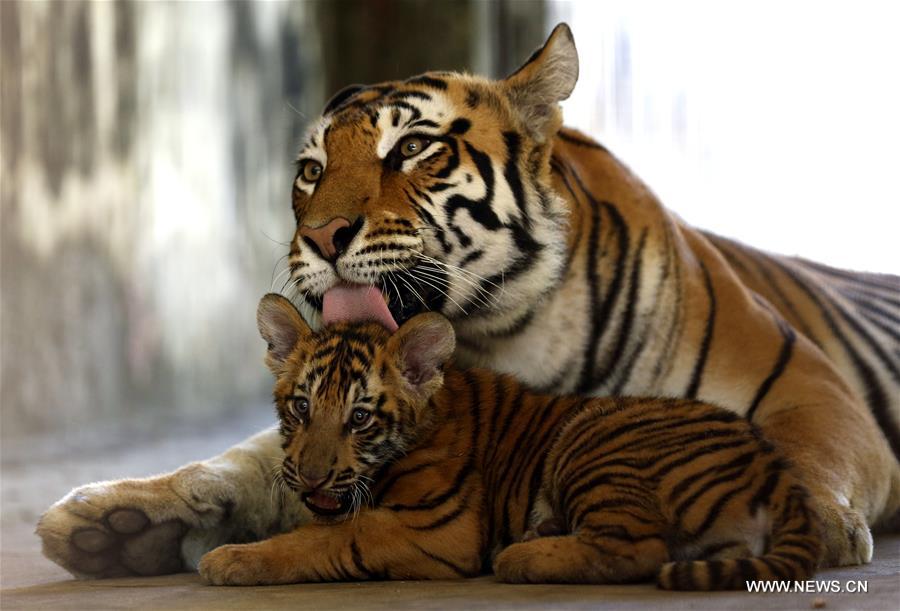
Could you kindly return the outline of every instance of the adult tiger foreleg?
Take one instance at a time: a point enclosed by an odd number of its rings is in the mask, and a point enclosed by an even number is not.
[[[133,575],[156,575],[195,569],[203,553],[225,543],[257,540],[291,529],[303,520],[301,506],[294,495],[281,494],[272,477],[282,458],[279,432],[274,428],[258,434],[214,458],[187,465],[171,473],[148,478],[93,483],[75,489],[51,507],[40,519],[36,530],[42,541],[44,554],[78,578],[111,577]]]

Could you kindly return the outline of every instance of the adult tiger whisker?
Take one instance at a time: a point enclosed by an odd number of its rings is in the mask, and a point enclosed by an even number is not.
[[[415,255],[429,262],[461,273],[470,276],[499,288],[503,288],[502,287],[492,282],[486,278],[476,273],[458,266],[441,261],[417,251],[413,251]]]
[[[449,295],[448,291],[425,279],[417,275],[416,268],[413,268],[408,272],[412,279],[432,287],[458,307],[464,314],[468,314],[465,308]]]
[[[423,268],[423,266],[417,266],[409,271],[413,275],[420,275],[440,283],[447,284],[445,277],[429,273],[430,268]],[[490,308],[492,304],[483,297],[480,292],[476,292],[470,297],[468,297],[469,301],[479,304],[487,308]],[[446,295],[450,300],[449,292],[450,287],[445,285]],[[439,273],[444,273],[440,270],[434,270]]]
[[[272,281],[270,285],[270,291],[273,291],[276,283],[280,278],[286,274],[289,274],[291,270],[290,267],[286,267],[280,272],[276,275],[273,275]]]
[[[420,285],[423,284],[427,285],[435,289],[440,294],[444,296],[460,309],[465,314],[467,314],[466,310],[455,300],[451,297],[445,289],[421,277],[416,274],[415,267],[407,271],[410,278]]]
[[[273,266],[272,275],[272,286],[274,286],[276,275],[276,271],[281,263],[290,256],[290,253],[288,252],[279,257],[275,262]],[[282,274],[280,273],[277,275],[279,276]],[[288,265],[288,270],[290,267]]]
[[[398,278],[414,295],[427,310],[428,306],[426,302],[418,292],[411,286],[409,282],[406,281],[402,276],[398,276]]]
[[[428,262],[458,273],[470,276],[480,281],[493,286],[502,291],[505,291],[505,285],[499,285],[492,281],[478,274],[454,265],[443,262],[418,252],[413,253],[420,258]]]
[[[492,307],[492,302],[499,305],[499,301],[492,295],[474,284],[475,292],[466,298],[487,308]],[[443,270],[428,268],[420,265],[416,267],[417,273],[421,273],[427,277],[446,284],[445,276],[452,278],[459,278]],[[444,274],[442,276],[434,274]],[[435,272],[430,274],[427,272]]]
[[[499,304],[499,301],[497,298],[485,289],[478,283],[467,277],[462,273],[468,273],[481,279],[481,277],[473,273],[458,267],[443,264],[443,268],[439,267],[431,268],[436,272],[444,273],[470,285],[480,292],[490,297],[496,299]],[[420,257],[429,264],[442,264],[433,259]],[[495,284],[485,279],[482,279],[488,284]],[[420,264],[416,267],[425,267],[424,264]],[[418,255],[421,253],[413,253]]]
[[[404,303],[402,299],[402,294],[393,277],[394,272],[389,271],[384,273],[385,279],[391,282],[396,293],[402,309],[404,307]],[[387,289],[387,287],[384,288]]]

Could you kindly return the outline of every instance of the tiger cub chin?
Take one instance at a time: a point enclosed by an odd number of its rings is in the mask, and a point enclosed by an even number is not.
[[[482,370],[458,370],[447,366],[455,347],[454,328],[438,314],[418,314],[392,335],[376,324],[337,324],[313,334],[287,299],[269,294],[261,302],[258,315],[260,330],[269,347],[267,362],[277,379],[274,392],[284,440],[283,480],[319,519],[292,532],[260,543],[219,548],[205,557],[200,570],[212,583],[267,583],[370,579],[433,579],[474,575],[491,566],[499,579],[510,582],[614,583],[656,579],[661,587],[673,589],[741,589],[752,579],[806,580],[813,574],[822,553],[818,521],[808,505],[806,491],[786,469],[785,462],[752,424],[724,409],[689,400],[556,397],[531,393],[511,377]]]

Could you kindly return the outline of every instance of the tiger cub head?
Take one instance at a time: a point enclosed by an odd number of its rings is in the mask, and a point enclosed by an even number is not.
[[[461,73],[430,72],[404,80],[344,88],[327,104],[321,117],[312,124],[297,155],[297,171],[292,188],[292,206],[297,227],[289,251],[290,287],[306,320],[316,326],[329,318],[327,292],[342,284],[373,285],[382,290],[396,325],[423,311],[439,311],[456,323],[508,329],[556,280],[565,261],[567,206],[551,187],[550,158],[553,140],[562,123],[559,102],[570,95],[577,79],[578,59],[570,29],[562,23],[520,69],[505,79],[494,80]]]
[[[317,517],[333,520],[347,517],[369,498],[368,486],[377,478],[379,470],[414,447],[419,436],[430,427],[429,400],[443,385],[443,371],[455,348],[454,330],[447,320],[434,312],[414,316],[392,335],[378,322],[336,323],[321,331],[313,332],[290,301],[280,295],[268,294],[260,302],[257,317],[260,334],[267,343],[266,363],[276,379],[273,394],[280,422],[285,456],[281,468],[282,480]]]

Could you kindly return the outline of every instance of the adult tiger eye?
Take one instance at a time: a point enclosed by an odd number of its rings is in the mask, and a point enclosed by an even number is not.
[[[402,156],[407,158],[412,157],[420,153],[428,144],[428,140],[418,136],[409,136],[401,141],[399,150]]]
[[[322,166],[318,161],[309,160],[304,163],[302,170],[302,176],[305,181],[313,183],[318,181],[322,173]]]

